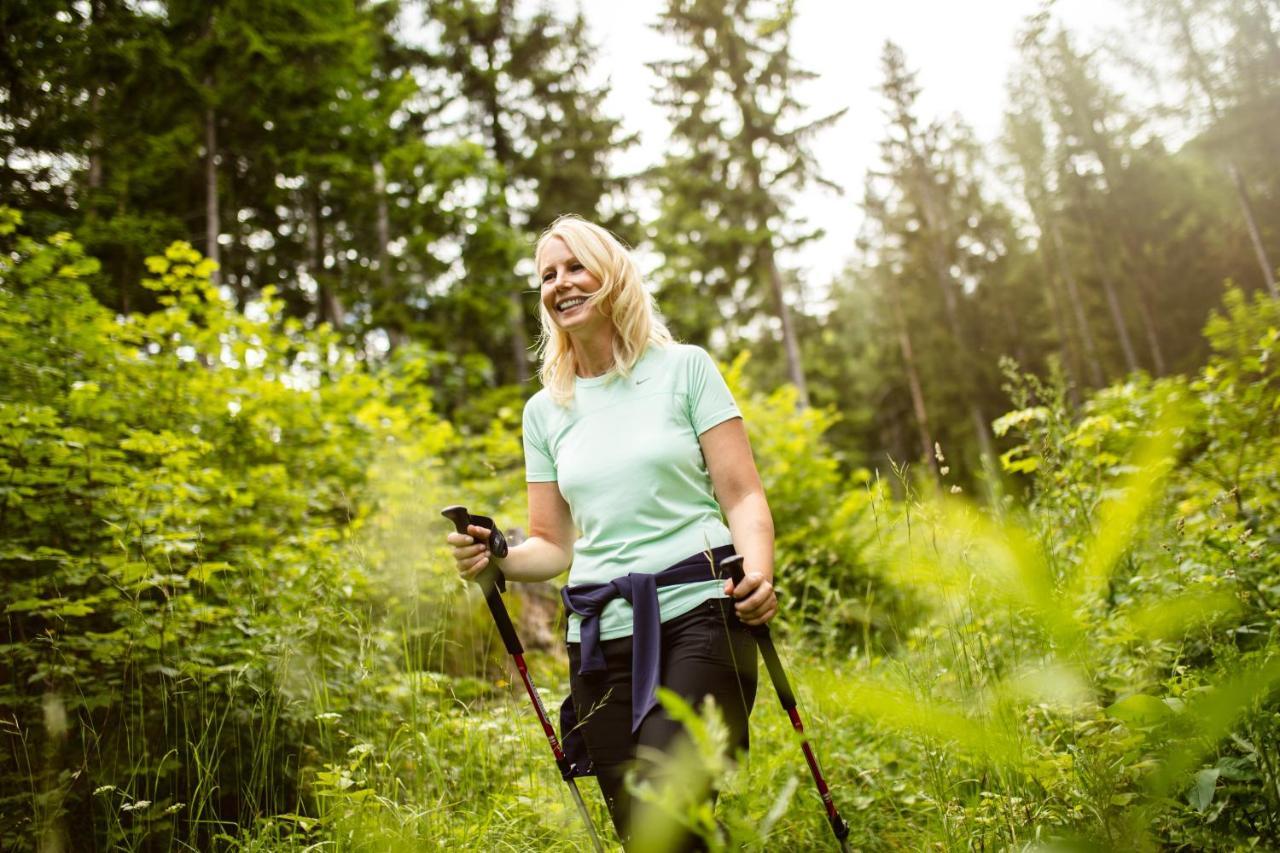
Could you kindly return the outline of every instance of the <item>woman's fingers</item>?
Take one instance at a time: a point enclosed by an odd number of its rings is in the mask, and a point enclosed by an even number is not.
[[[754,626],[764,624],[775,616],[778,610],[776,598],[771,595],[762,602],[759,607],[751,608],[743,608],[738,611],[739,619],[746,624]]]
[[[485,554],[470,562],[465,569],[461,563],[459,565],[461,574],[469,580],[473,578],[481,572],[488,563],[488,555]]]
[[[459,575],[467,579],[472,579],[487,566],[489,559],[488,537],[490,533],[488,529],[475,525],[469,525],[467,534],[454,532],[447,535],[446,540],[453,548],[453,554]]]
[[[772,582],[764,577],[760,572],[747,573],[741,582],[732,588],[732,594],[736,601],[735,608],[740,619],[745,623],[751,625],[763,624],[773,617],[777,611],[776,595]]]

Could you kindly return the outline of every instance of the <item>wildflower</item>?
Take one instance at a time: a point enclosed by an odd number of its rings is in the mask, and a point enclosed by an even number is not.
[[[950,488],[950,494],[958,494],[963,491],[960,485],[952,485]]]
[[[144,809],[151,805],[151,801],[147,800],[138,800],[131,803],[122,805],[120,809],[122,811],[134,811]]]
[[[108,784],[97,787],[93,792],[93,795],[96,796],[114,791],[116,790],[116,786]]]

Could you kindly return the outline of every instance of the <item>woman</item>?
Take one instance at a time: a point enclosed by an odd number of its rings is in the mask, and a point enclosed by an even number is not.
[[[542,582],[570,569],[566,595],[572,698],[597,778],[621,839],[631,837],[632,800],[623,782],[627,769],[637,763],[642,777],[653,772],[652,751],[673,752],[683,731],[654,700],[655,686],[668,687],[696,708],[710,695],[727,718],[731,748],[748,747],[747,719],[756,693],[756,649],[746,626],[763,625],[778,612],[773,585],[773,523],[740,412],[713,362],[701,348],[676,344],[658,317],[627,249],[609,232],[574,215],[559,218],[539,239],[534,255],[541,284],[541,377],[544,386],[524,407],[524,434],[530,535],[499,563],[508,580]],[[472,525],[469,536],[449,534],[459,572],[470,579],[488,566],[487,530]],[[735,552],[743,555],[746,575],[739,584],[717,579],[712,564]]]

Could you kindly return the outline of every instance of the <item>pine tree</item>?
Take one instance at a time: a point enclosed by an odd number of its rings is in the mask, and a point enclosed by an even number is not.
[[[994,279],[980,268],[989,263],[988,254],[1002,251],[976,229],[992,213],[979,188],[976,148],[965,128],[937,123],[923,125],[914,112],[920,89],[899,46],[887,41],[882,55],[884,110],[889,125],[881,146],[882,169],[871,178],[878,197],[867,206],[868,215],[877,219],[884,243],[885,263],[892,276],[885,282],[900,291],[914,291],[911,297],[895,294],[895,315],[900,314],[899,328],[927,326],[931,323],[924,312],[938,305],[937,321],[949,334],[934,346],[934,361],[948,366],[943,373],[957,378],[951,382],[970,420],[980,460],[988,470],[995,470],[994,450],[981,390],[992,385],[986,381],[999,353],[982,352],[972,331],[976,309],[966,295],[965,278],[989,300],[995,297]],[[1006,249],[1014,240],[1007,233],[1003,239]]]
[[[1136,369],[1137,357],[1128,335],[1117,280],[1129,283],[1129,291],[1155,374],[1166,372],[1155,298],[1156,288],[1151,264],[1134,222],[1141,199],[1131,170],[1125,165],[1136,147],[1132,141],[1138,130],[1138,121],[1124,112],[1117,97],[1099,77],[1090,57],[1077,49],[1065,30],[1052,35],[1043,29],[1025,39],[1026,55],[1040,76],[1040,82],[1058,130],[1058,157],[1061,180],[1067,185],[1077,208],[1077,222],[1092,252],[1097,276],[1101,281],[1129,369]]]
[[[464,252],[468,285],[507,305],[508,340],[511,348],[509,379],[522,384],[529,380],[528,343],[534,313],[525,302],[528,286],[515,271],[528,256],[532,234],[545,228],[557,215],[574,212],[616,228],[618,217],[602,216],[601,202],[621,185],[609,172],[609,155],[631,141],[621,134],[621,121],[603,114],[605,90],[589,88],[585,79],[595,50],[588,39],[581,13],[565,22],[544,7],[526,20],[516,15],[515,0],[432,0],[426,7],[438,30],[440,67],[448,74],[463,116],[452,132],[481,141],[496,167],[485,195],[492,202],[493,227],[472,232]]]
[[[1006,137],[1008,150],[1015,162],[1021,188],[1039,235],[1037,253],[1042,262],[1044,290],[1062,348],[1064,365],[1072,376],[1074,386],[1082,385],[1080,377],[1086,371],[1092,385],[1100,388],[1104,383],[1104,373],[1080,283],[1074,269],[1073,259],[1068,256],[1062,239],[1052,181],[1053,175],[1043,119],[1038,114],[1039,104],[1034,92],[1022,81],[1011,85],[1012,110],[1006,115]]]
[[[1208,124],[1214,137],[1226,130],[1229,115],[1250,114],[1255,122],[1257,110],[1280,118],[1280,105],[1267,106],[1264,91],[1269,89],[1273,97],[1280,93],[1280,60],[1273,75],[1248,73],[1249,68],[1258,66],[1258,57],[1275,48],[1276,42],[1270,34],[1270,21],[1264,5],[1229,0],[1225,5],[1217,0],[1142,0],[1140,9],[1172,39],[1188,89],[1185,109],[1195,124]],[[1246,176],[1239,167],[1239,143],[1231,144],[1233,140],[1216,140],[1216,152],[1231,183],[1264,284],[1272,296],[1280,296],[1275,267],[1267,247]],[[1216,25],[1228,22],[1235,25],[1236,31],[1226,44],[1208,45],[1203,34],[1224,28]]]
[[[670,0],[661,15],[657,29],[675,38],[686,52],[682,58],[650,64],[661,79],[655,100],[669,112],[673,127],[672,149],[651,177],[662,198],[659,218],[653,227],[654,248],[665,258],[660,278],[661,295],[680,335],[705,343],[716,330],[731,336],[756,318],[766,297],[781,334],[789,378],[804,405],[808,394],[784,271],[777,254],[816,237],[788,212],[789,195],[812,182],[823,183],[807,145],[813,133],[837,120],[843,111],[804,124],[798,119],[804,109],[795,96],[795,85],[813,75],[800,68],[791,55],[790,26],[795,13],[794,2]]]

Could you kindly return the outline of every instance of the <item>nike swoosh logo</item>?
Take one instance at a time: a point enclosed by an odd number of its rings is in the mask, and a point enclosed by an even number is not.
[[[638,387],[638,385],[648,381],[651,377],[647,377],[643,379],[637,379],[635,383]]]

